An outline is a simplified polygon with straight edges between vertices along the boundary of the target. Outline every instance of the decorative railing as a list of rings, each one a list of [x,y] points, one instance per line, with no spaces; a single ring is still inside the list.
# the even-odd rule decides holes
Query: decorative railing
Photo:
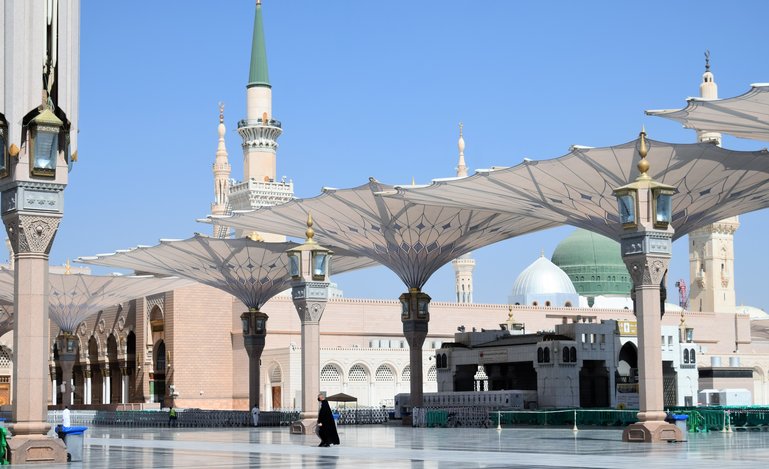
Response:
[[[269,126],[273,127],[282,128],[282,125],[280,121],[273,119],[264,120],[262,119],[254,119],[250,120],[246,119],[238,120],[237,127],[240,128],[252,126]]]

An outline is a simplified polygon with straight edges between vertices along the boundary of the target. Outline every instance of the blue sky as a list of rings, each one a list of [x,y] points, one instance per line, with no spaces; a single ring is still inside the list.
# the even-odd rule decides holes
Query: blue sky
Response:
[[[465,122],[466,160],[471,169],[518,164],[523,158],[546,159],[563,155],[571,144],[606,146],[633,140],[643,124],[652,139],[692,143],[696,135],[667,120],[643,116],[643,109],[681,107],[686,97],[697,95],[707,48],[712,52],[712,65],[721,98],[744,93],[751,83],[769,81],[769,51],[762,47],[769,2],[606,2],[412,1],[263,1],[274,116],[284,123],[278,156],[278,175],[293,179],[298,197],[313,197],[323,185],[342,188],[360,185],[371,175],[386,183],[427,183],[433,178],[455,175],[458,123]],[[217,142],[218,101],[226,103],[227,145],[235,179],[242,176],[242,156],[235,123],[245,116],[245,85],[247,81],[254,6],[251,0],[103,2],[84,0],[81,21],[81,88],[79,156],[65,194],[65,214],[51,254],[51,264],[63,264],[67,259],[157,242],[161,238],[186,238],[196,231],[210,234],[210,227],[194,221],[208,214],[213,197],[212,166]],[[476,252],[475,302],[504,303],[517,274],[544,252],[547,257],[572,228],[566,227],[503,242]],[[737,302],[766,308],[764,239],[769,225],[765,211],[744,216],[735,241]],[[385,267],[336,277],[347,297],[396,298],[406,288]],[[449,265],[434,275],[425,288],[437,301],[453,298],[453,273]],[[688,253],[684,239],[675,244],[668,288],[679,278],[688,279]],[[724,147],[747,150],[765,147],[767,143],[725,138]]]

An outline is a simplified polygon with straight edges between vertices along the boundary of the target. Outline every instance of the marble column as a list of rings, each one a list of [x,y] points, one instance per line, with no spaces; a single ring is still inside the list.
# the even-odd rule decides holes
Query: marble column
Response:
[[[61,440],[46,436],[51,426],[47,421],[49,340],[48,336],[49,310],[48,256],[60,219],[61,215],[26,214],[16,210],[16,197],[22,197],[17,186],[16,190],[4,191],[2,195],[3,220],[14,252],[14,287],[15,305],[13,379],[13,405],[11,430],[14,436],[8,443],[14,456],[14,463],[24,463],[35,460],[50,462],[66,462],[66,450]]]

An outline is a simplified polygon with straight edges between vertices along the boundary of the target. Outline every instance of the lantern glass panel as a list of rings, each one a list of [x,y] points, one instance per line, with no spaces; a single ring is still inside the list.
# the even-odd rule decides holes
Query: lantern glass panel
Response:
[[[300,253],[288,253],[289,261],[289,272],[290,276],[296,278],[301,275]]]
[[[672,196],[669,194],[659,193],[656,197],[656,208],[655,219],[656,223],[661,224],[669,224],[671,221],[671,211],[672,209],[671,204]]]
[[[58,151],[58,134],[46,131],[38,131],[35,136],[34,153],[33,157],[34,159],[34,169],[49,170],[51,171],[55,169],[56,159]]]
[[[312,276],[314,280],[324,280],[326,273],[327,254],[322,252],[317,252],[313,254]]]

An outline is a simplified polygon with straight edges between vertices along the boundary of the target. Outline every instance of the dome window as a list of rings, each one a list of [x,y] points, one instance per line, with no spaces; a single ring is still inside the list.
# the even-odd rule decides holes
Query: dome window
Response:
[[[572,363],[576,363],[577,361],[577,351],[576,347],[571,346],[569,350],[570,350],[570,360]]]
[[[570,301],[566,301],[564,305],[566,307],[572,307],[572,303]]]
[[[546,301],[545,304],[546,307],[550,307],[551,306],[551,302],[550,301]]]
[[[544,352],[542,348],[540,346],[537,350],[537,361],[538,363],[542,363],[544,360]]]
[[[543,362],[546,363],[550,363],[550,351],[549,347],[545,347],[544,349],[543,358]]]
[[[570,361],[570,356],[569,349],[568,347],[564,347],[562,351],[562,361],[565,363],[569,363]]]

